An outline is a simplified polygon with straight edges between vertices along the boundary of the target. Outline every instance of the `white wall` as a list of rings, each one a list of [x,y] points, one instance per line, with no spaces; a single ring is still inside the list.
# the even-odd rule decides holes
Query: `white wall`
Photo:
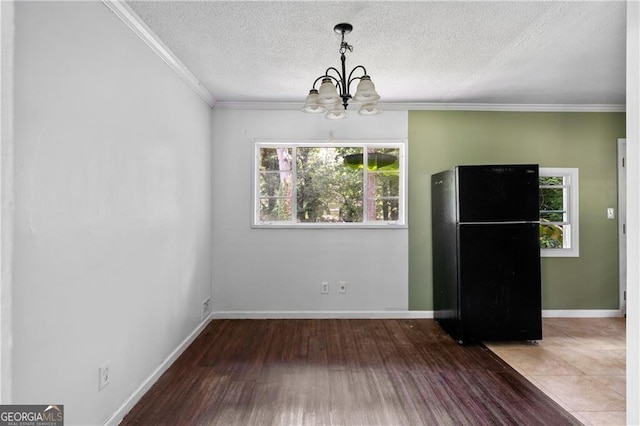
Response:
[[[353,113],[346,121],[329,121],[320,116],[294,111],[214,110],[213,115],[213,253],[213,306],[217,316],[312,316],[325,311],[348,313],[367,311],[406,311],[408,307],[408,229],[251,229],[253,138],[294,140],[363,139],[407,139],[407,112],[389,111],[374,117],[363,117]],[[343,280],[348,282],[348,294],[337,294],[337,284]],[[330,281],[330,295],[319,294],[321,281]]]
[[[101,2],[17,2],[15,6],[15,186],[16,200],[14,219],[12,403],[64,404],[67,424],[102,424],[200,324],[201,302],[211,294],[210,183],[210,108]],[[107,360],[111,367],[111,384],[98,392],[98,367]]]

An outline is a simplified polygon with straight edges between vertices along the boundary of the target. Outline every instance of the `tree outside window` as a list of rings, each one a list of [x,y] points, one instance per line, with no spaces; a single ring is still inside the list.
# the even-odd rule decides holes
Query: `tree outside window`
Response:
[[[256,171],[256,213],[253,225],[314,224],[336,225],[391,224],[400,225],[404,223],[403,192],[403,144],[398,143],[382,144],[333,144],[326,146],[307,144],[256,143],[257,166]]]
[[[540,214],[540,237],[541,255],[546,256],[578,256],[578,169],[572,168],[559,169],[555,168],[540,168],[539,188],[540,200],[539,204]]]

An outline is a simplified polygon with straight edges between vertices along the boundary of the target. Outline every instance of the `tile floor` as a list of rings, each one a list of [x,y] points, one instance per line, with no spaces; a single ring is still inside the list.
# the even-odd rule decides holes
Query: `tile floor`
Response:
[[[485,342],[486,346],[558,403],[585,425],[626,425],[625,393],[626,389],[626,357],[625,318],[543,318],[543,338],[537,345],[520,342]]]

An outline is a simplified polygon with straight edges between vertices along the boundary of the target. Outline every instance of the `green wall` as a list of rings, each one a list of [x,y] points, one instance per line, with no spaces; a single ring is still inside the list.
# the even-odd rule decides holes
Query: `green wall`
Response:
[[[538,163],[541,167],[579,167],[580,258],[542,258],[543,309],[618,309],[618,269],[617,220],[606,220],[606,207],[617,207],[616,139],[625,137],[625,113],[568,113],[448,111],[411,111],[409,115],[409,184],[408,188],[409,240],[409,309],[414,310],[432,310],[432,278],[430,176],[434,173],[462,164]]]

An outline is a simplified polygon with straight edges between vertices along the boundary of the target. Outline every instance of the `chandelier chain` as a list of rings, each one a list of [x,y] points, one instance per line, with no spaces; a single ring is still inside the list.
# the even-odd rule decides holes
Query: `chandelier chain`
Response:
[[[339,52],[343,55],[347,52],[345,51],[353,52],[353,46],[348,44],[345,40],[344,38],[345,36],[345,31],[342,31],[341,33],[342,37],[341,44]]]

